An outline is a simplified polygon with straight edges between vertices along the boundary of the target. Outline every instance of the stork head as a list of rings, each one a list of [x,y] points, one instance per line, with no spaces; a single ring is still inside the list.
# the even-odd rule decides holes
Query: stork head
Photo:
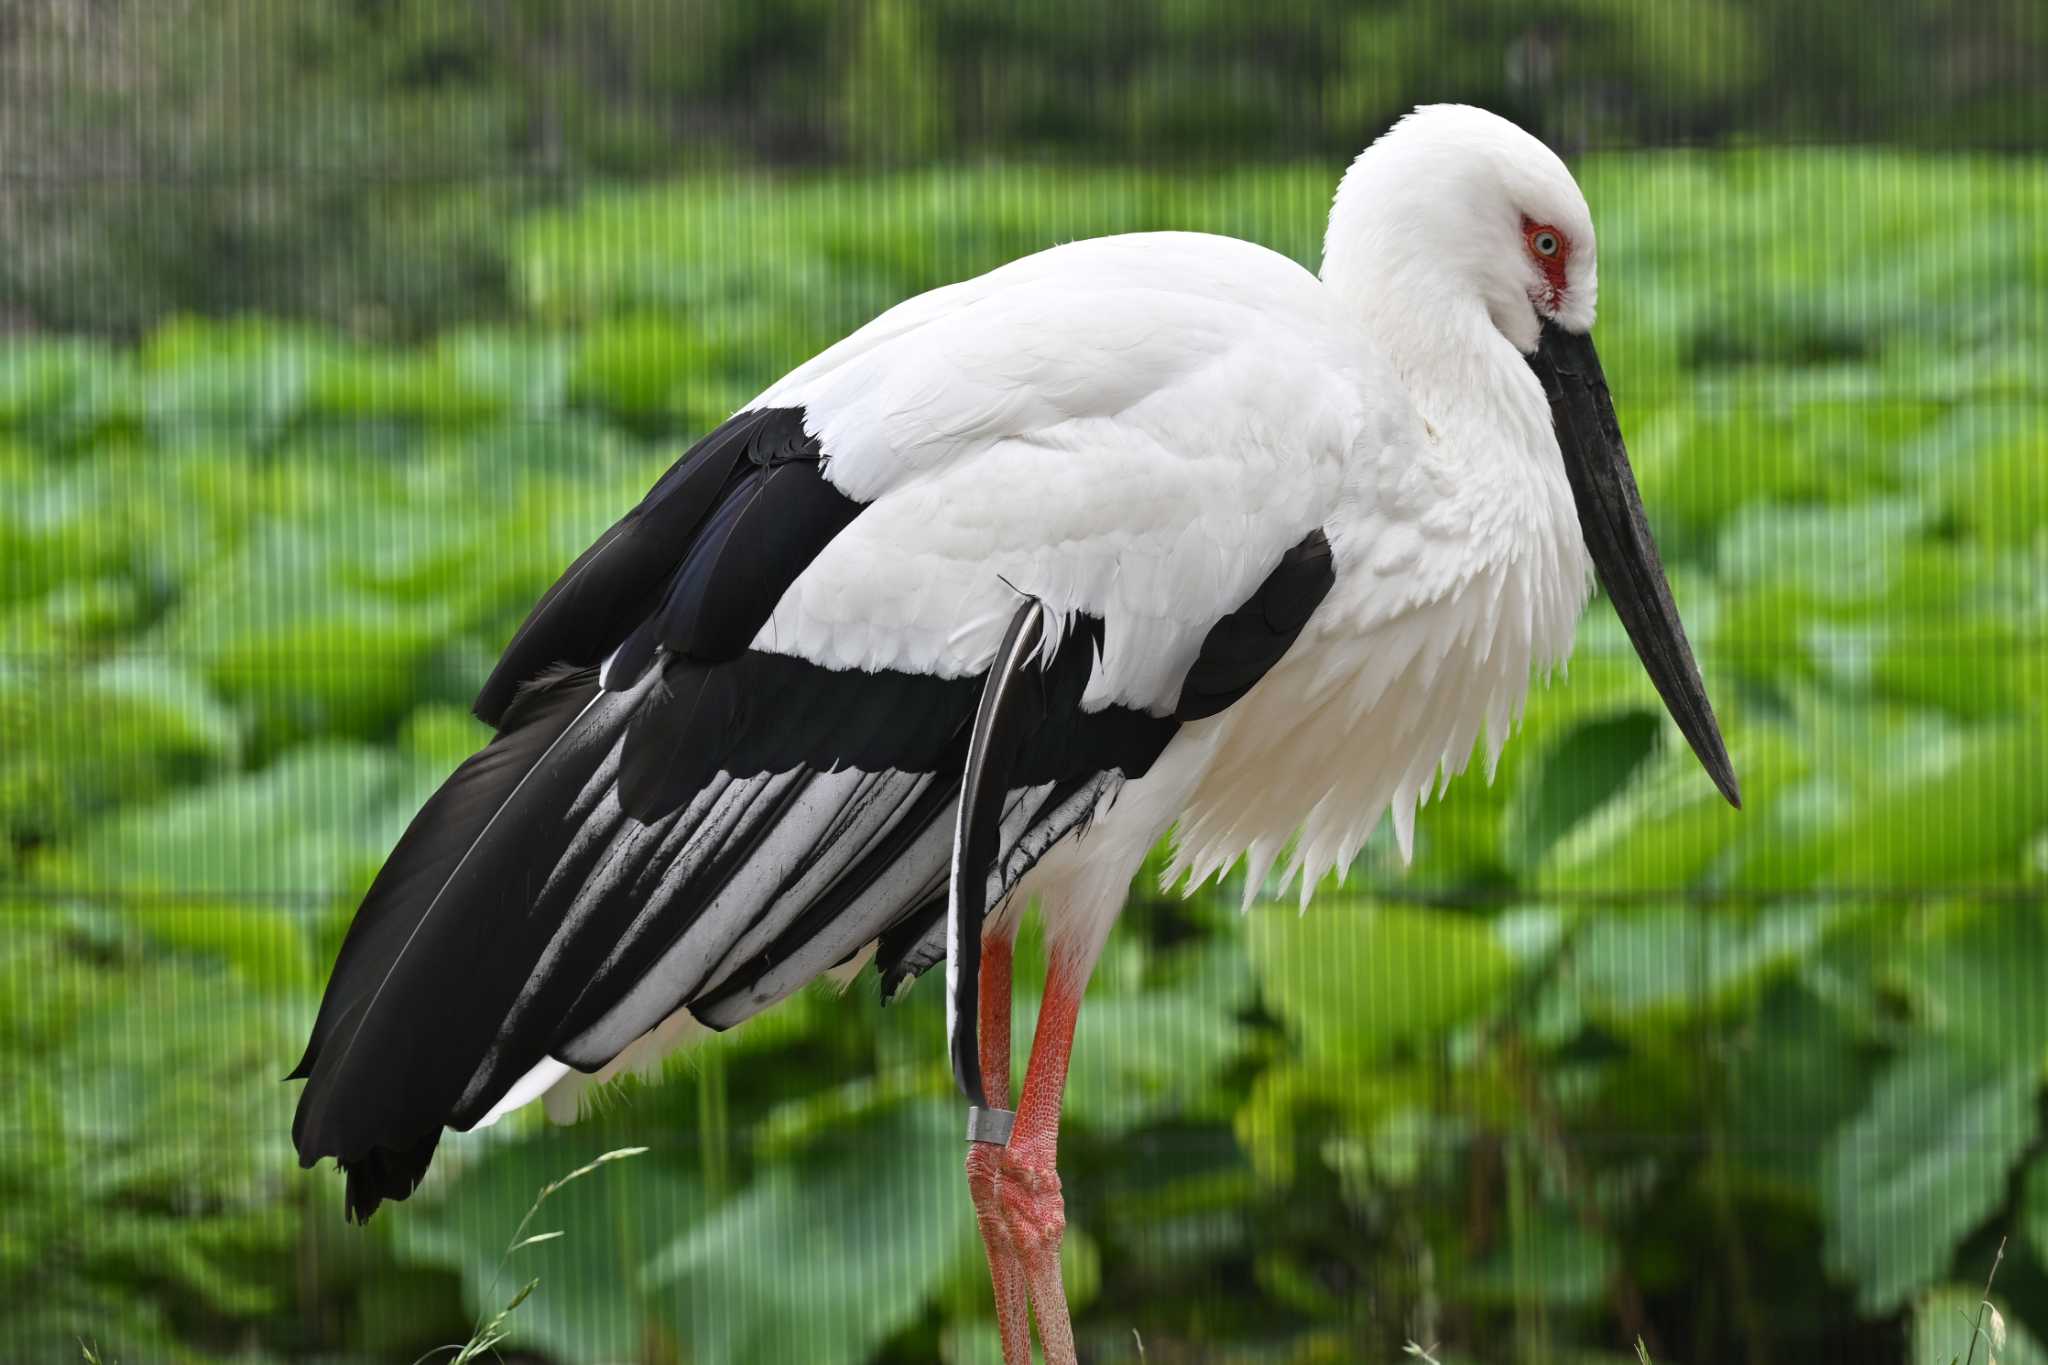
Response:
[[[1449,345],[1499,346],[1486,332],[1494,329],[1526,358],[1545,395],[1589,555],[1651,679],[1709,775],[1732,804],[1740,805],[1737,781],[1653,541],[1591,334],[1597,303],[1597,255],[1591,212],[1565,164],[1540,141],[1499,116],[1462,105],[1419,107],[1358,156],[1338,189],[1326,239],[1323,278],[1361,310],[1399,368],[1403,341],[1429,330]]]
[[[1525,354],[1535,350],[1545,320],[1579,333],[1591,328],[1597,304],[1597,248],[1590,211],[1569,170],[1549,147],[1508,120],[1471,106],[1425,105],[1400,120],[1356,159],[1339,187],[1326,238],[1324,276],[1333,286],[1369,304],[1375,297],[1413,295],[1406,302],[1457,295],[1476,301],[1496,328]]]

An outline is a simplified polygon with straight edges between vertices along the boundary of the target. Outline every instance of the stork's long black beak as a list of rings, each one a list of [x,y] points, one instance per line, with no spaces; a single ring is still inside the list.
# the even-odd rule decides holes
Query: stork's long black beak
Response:
[[[1653,540],[1592,338],[1546,322],[1531,364],[1547,395],[1585,541],[1603,586],[1657,690],[1710,777],[1731,805],[1741,808],[1739,786]]]

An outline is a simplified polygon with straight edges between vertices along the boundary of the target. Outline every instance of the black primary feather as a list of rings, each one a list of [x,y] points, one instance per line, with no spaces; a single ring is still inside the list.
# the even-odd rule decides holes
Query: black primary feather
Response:
[[[490,913],[492,894],[504,892],[502,870],[523,865],[533,823],[504,813],[523,794],[529,809],[546,809],[592,764],[592,743],[577,743],[577,732],[600,733],[619,717],[591,713],[604,705],[594,674],[585,670],[552,677],[520,694],[506,712],[500,735],[458,769],[423,807],[377,876],[344,940],[297,1075],[308,1079],[294,1118],[293,1135],[305,1165],[322,1155],[336,1155],[349,1175],[349,1208],[362,1219],[384,1198],[403,1198],[425,1171],[451,1098],[502,1016],[504,994],[490,970],[514,934],[500,932],[505,916]]]

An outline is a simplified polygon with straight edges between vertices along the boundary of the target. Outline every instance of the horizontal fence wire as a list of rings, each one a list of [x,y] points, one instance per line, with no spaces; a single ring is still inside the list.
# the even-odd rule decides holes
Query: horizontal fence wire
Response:
[[[1164,159],[1132,151],[1034,153],[969,144],[949,160],[909,170],[793,158],[738,167],[715,159],[683,160],[651,171],[622,176],[562,159],[434,162],[369,167],[331,160],[265,160],[223,165],[85,165],[75,152],[61,168],[14,164],[0,167],[0,186],[57,192],[137,188],[202,191],[243,188],[253,182],[298,181],[325,187],[445,189],[510,181],[532,181],[576,189],[610,189],[670,179],[714,178],[728,184],[769,184],[813,177],[848,179],[874,174],[914,177],[941,171],[1163,175],[1220,179],[1243,171],[1247,152],[1208,153],[1178,150]],[[1852,153],[1880,150],[1902,159],[1954,163],[1959,157],[2032,169],[2036,154],[2024,148],[1873,143],[1869,138],[1845,133],[1751,136],[1732,147],[1727,138],[1673,136],[1654,139],[1605,138],[1581,153],[1595,157],[1619,157],[1670,152],[1728,153],[1815,152]],[[1258,165],[1280,171],[1329,173],[1339,156],[1299,147],[1258,155]],[[10,112],[0,104],[0,120]]]
[[[1989,639],[1976,635],[1900,630],[1880,615],[1860,617],[1841,623],[1840,630],[1881,632],[1882,654],[1891,659],[2007,659],[2027,656],[2048,647],[2048,627],[2017,630]],[[303,681],[306,666],[343,666],[411,662],[433,651],[429,648],[384,651],[369,647],[330,648],[292,646],[250,652],[237,647],[233,666],[239,692],[261,696],[266,688],[250,679],[265,672],[267,659],[277,660],[274,670],[280,678]],[[22,647],[0,644],[0,661],[42,669],[73,669],[130,659],[160,661],[205,667],[216,666],[219,656],[201,649],[126,643],[115,645],[46,646]],[[1751,644],[1735,639],[1717,641],[1703,653],[1708,660],[1740,665],[1781,663],[1785,653],[1781,642]],[[1806,641],[1806,650],[1823,663],[1835,654],[1859,661],[1871,648],[1862,642],[1830,646],[1824,641]],[[1626,661],[1636,657],[1626,645],[1588,645],[1575,649],[1572,657],[1579,661]],[[405,597],[394,594],[387,602],[403,608]],[[1647,692],[1639,700],[1645,708],[1656,703]],[[480,686],[483,680],[480,674],[471,681]]]
[[[14,433],[33,439],[55,431],[60,445],[119,435],[124,431],[266,433],[258,445],[267,450],[289,436],[322,435],[370,437],[378,427],[391,429],[386,439],[395,443],[430,433],[474,431],[479,428],[588,428],[593,418],[607,422],[606,434],[624,445],[669,445],[703,434],[678,424],[671,409],[623,414],[600,405],[562,407],[542,412],[484,391],[462,392],[446,401],[467,406],[454,414],[430,411],[416,399],[383,411],[369,409],[355,415],[320,411],[318,395],[268,393],[252,387],[252,395],[279,408],[163,406],[138,391],[133,406],[69,407],[61,400],[33,416],[0,421],[0,435]],[[1623,408],[1674,405],[1718,415],[1740,411],[1763,427],[1791,413],[1840,409],[1863,415],[1958,407],[2048,409],[2048,388],[2006,382],[1917,391],[1890,387],[1875,395],[1837,392],[1826,370],[1801,378],[1753,379],[1739,366],[1689,386],[1629,383],[1617,397]],[[371,364],[433,359],[430,351],[343,354],[343,365],[359,359]],[[126,387],[78,394],[82,403],[107,404],[129,397]],[[309,367],[292,368],[292,390],[317,386]],[[654,422],[657,434],[645,435],[618,423],[622,415],[636,422]],[[0,335],[0,376],[8,371],[10,343]],[[559,334],[573,340],[577,329],[568,326]],[[1762,375],[1769,368],[1759,362],[1751,373]],[[400,392],[396,379],[387,385],[395,396]],[[146,391],[146,377],[135,386]]]
[[[1521,906],[1597,909],[1750,908],[1779,904],[1843,904],[1893,908],[1944,903],[2035,906],[2048,904],[2048,881],[2013,884],[1960,882],[1935,884],[1791,885],[1780,887],[1692,887],[1677,885],[1625,889],[1579,888],[1532,889],[1488,886],[1432,888],[1352,877],[1338,890],[1316,898],[1311,911],[1370,913],[1380,903],[1435,909],[1497,909]],[[287,910],[305,913],[325,912],[352,899],[344,893],[313,889],[131,890],[30,882],[18,885],[0,882],[0,914],[39,912],[51,907],[139,912],[205,909],[230,913]],[[1276,910],[1296,914],[1291,893],[1281,898]],[[1194,894],[1223,895],[1211,885]]]

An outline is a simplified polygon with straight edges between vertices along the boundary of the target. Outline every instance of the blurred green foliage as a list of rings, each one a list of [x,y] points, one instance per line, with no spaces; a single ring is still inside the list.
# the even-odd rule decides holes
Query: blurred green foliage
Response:
[[[1493,786],[1469,776],[1422,816],[1411,871],[1379,840],[1307,916],[1266,905],[1239,922],[1235,884],[1185,900],[1140,887],[1083,1010],[1064,1149],[1073,1301],[1093,1358],[1170,1360],[1393,1361],[1411,1336],[1453,1361],[1620,1361],[1639,1332],[1660,1360],[1948,1361],[2000,1236],[2011,1237],[1997,1295],[2021,1360],[2048,1331],[2048,1168],[2039,1123],[2048,1058],[2048,389],[2048,173],[2037,164],[1869,151],[1610,154],[1581,168],[1603,235],[1602,345],[1646,493],[1746,785],[1747,811],[1726,812],[1666,723],[1615,622],[1595,604],[1567,681],[1539,691]],[[626,1080],[579,1126],[522,1118],[446,1145],[425,1190],[363,1231],[341,1226],[337,1182],[292,1168],[287,1071],[343,926],[383,854],[431,787],[483,737],[466,701],[533,596],[698,433],[778,374],[900,297],[1063,238],[1161,225],[1236,232],[1314,261],[1330,167],[1176,175],[995,167],[952,173],[713,176],[599,193],[498,224],[509,320],[393,348],[286,321],[167,319],[130,345],[31,337],[0,347],[0,913],[0,1341],[8,1358],[63,1358],[81,1336],[119,1360],[411,1360],[506,1301],[497,1258],[536,1187],[608,1147],[655,1149],[558,1195],[543,1223],[568,1235],[519,1253],[540,1287],[509,1319],[513,1343],[549,1361],[994,1360],[933,988],[882,1011],[866,976],[842,999],[821,988],[684,1056],[659,1085]],[[918,19],[879,9],[863,42],[900,49]],[[1015,1035],[1023,1046],[1040,986],[1026,944]]]
[[[355,0],[0,0],[0,331],[12,326],[139,336],[169,312],[278,314],[318,319],[358,336],[420,340],[454,323],[516,315],[518,262],[498,228],[510,213],[572,198],[591,182],[651,179],[731,165],[899,167],[987,158],[1189,165],[1348,156],[1417,101],[1465,100],[1504,112],[1561,147],[1851,140],[2026,151],[2048,144],[2048,10],[2034,0],[1658,0],[1117,0],[577,0],[456,0],[434,5]]]

